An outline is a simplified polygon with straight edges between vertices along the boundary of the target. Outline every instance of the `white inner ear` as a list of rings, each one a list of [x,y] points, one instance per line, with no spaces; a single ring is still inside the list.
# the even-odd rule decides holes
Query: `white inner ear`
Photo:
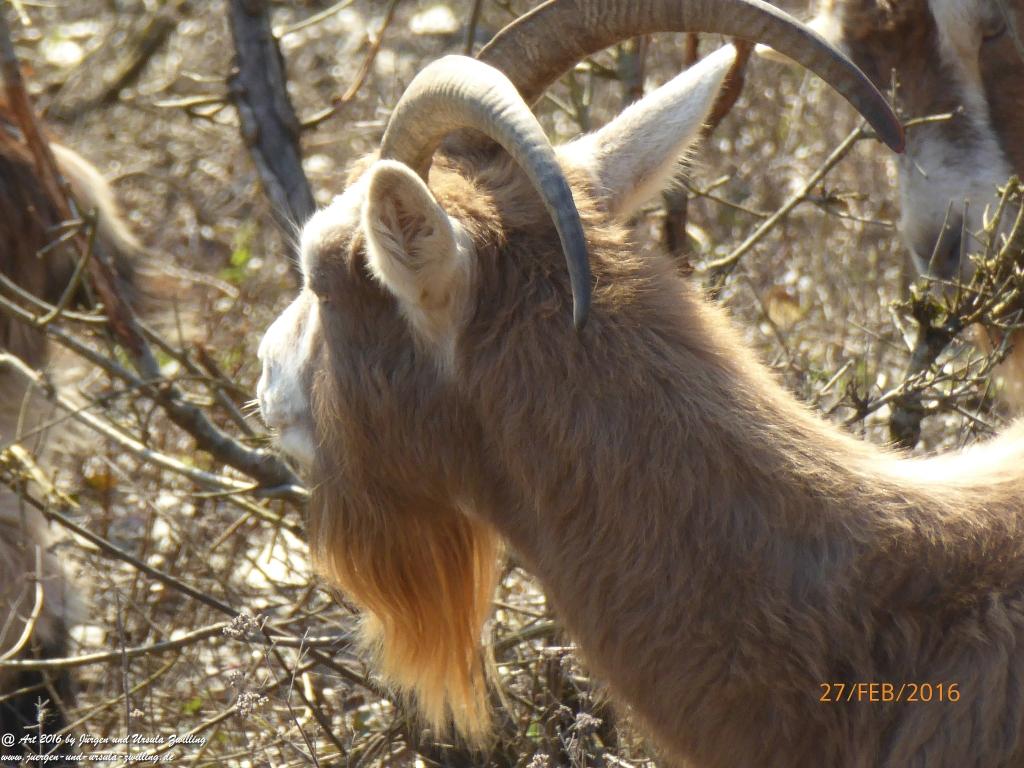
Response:
[[[676,164],[697,137],[713,106],[724,78],[735,59],[735,49],[730,45],[716,51],[624,111],[607,125],[560,148],[560,156],[566,163],[588,171],[594,180],[597,194],[603,197],[610,213],[624,219],[662,191],[674,174]]]
[[[473,249],[471,240],[457,221],[448,216],[420,177],[405,165],[394,161],[382,160],[371,167],[362,218],[363,230],[367,240],[368,263],[373,274],[396,296],[403,311],[420,335],[433,344],[453,343],[454,331],[462,319],[466,303]]]
[[[456,246],[454,229],[450,220],[421,179],[404,165],[390,161],[381,161],[372,168],[363,215],[364,231],[367,237],[369,264],[382,282],[402,300],[429,309],[444,303],[446,287],[453,271]]]

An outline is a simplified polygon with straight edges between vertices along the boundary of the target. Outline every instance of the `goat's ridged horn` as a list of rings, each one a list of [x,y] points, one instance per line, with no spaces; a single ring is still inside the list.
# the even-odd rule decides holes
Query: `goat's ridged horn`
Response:
[[[480,52],[477,58],[505,72],[527,103],[534,103],[550,85],[577,62],[594,53],[630,37],[661,32],[692,32],[715,33],[769,46],[818,75],[852,104],[868,120],[879,136],[893,151],[902,152],[904,144],[903,128],[889,104],[867,77],[846,57],[815,32],[777,8],[761,0],[549,0],[505,27]]]
[[[591,279],[587,249],[583,229],[571,190],[561,170],[554,151],[541,126],[512,83],[498,70],[472,58],[452,55],[440,59],[427,66],[414,78],[393,110],[382,141],[381,156],[405,163],[426,180],[435,151],[446,136],[465,127],[481,132],[503,147],[524,171],[538,192],[556,227],[568,267],[574,306],[574,324],[579,331],[584,326],[589,310],[591,295]]]

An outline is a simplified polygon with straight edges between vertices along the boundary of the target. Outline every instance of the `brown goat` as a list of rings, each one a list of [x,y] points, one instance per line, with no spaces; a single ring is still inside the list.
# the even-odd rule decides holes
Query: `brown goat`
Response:
[[[821,0],[811,26],[847,54],[881,89],[893,88],[898,103],[909,118],[951,114],[951,118],[920,124],[908,132],[906,151],[897,163],[901,204],[900,230],[921,272],[947,279],[971,270],[970,264],[962,263],[962,255],[984,250],[975,235],[982,230],[986,208],[994,209],[999,190],[1012,174],[1024,179],[1024,4],[1024,0]],[[1012,353],[998,371],[1004,381],[1006,401],[1019,412],[1024,412],[1024,332],[1013,336]],[[987,352],[992,345],[980,328],[973,336]]]
[[[344,193],[306,225],[300,242],[305,286],[261,341],[260,408],[286,451],[307,467],[311,482],[310,543],[316,567],[367,611],[362,633],[388,679],[412,697],[435,727],[450,721],[475,742],[485,741],[487,723],[479,643],[494,580],[497,541],[507,542],[539,579],[587,662],[671,759],[703,766],[1012,766],[1024,760],[1024,423],[988,444],[955,456],[913,460],[863,443],[813,415],[789,396],[731,329],[726,313],[705,301],[662,254],[639,254],[621,222],[667,179],[675,159],[696,133],[734,56],[724,49],[659,89],[603,129],[554,152],[512,85],[533,99],[537,86],[456,56],[431,65],[411,84],[390,119],[380,154],[358,164]],[[821,702],[823,685],[873,683],[953,686],[959,700]],[[688,21],[701,32],[709,8],[719,19],[763,12],[760,3],[721,0],[697,7]],[[509,153],[499,156],[463,139],[451,140],[431,171],[431,156],[444,135],[465,126],[486,132]],[[594,275],[590,321],[581,331],[590,283],[579,284],[581,247]],[[756,25],[764,35],[797,28],[774,12]],[[565,4],[587,24],[607,3]],[[576,56],[609,39],[600,34],[579,44]],[[855,86],[869,104],[872,89]]]
[[[997,187],[1004,185],[1012,173],[1024,178],[1024,49],[1017,49],[1019,35],[1024,33],[1024,0],[823,0],[811,25],[848,54],[882,90],[893,88],[898,103],[909,118],[953,113],[950,119],[922,124],[909,131],[906,152],[898,162],[902,215],[901,230],[922,271],[929,269],[944,277],[956,276],[960,265],[962,231],[971,237],[982,228],[982,211],[997,198]],[[978,251],[978,244],[970,241],[962,246]]]
[[[48,551],[51,543],[46,524],[39,512],[23,505],[11,491],[0,490],[0,657],[11,655],[46,657],[67,655],[67,625],[74,616],[75,598],[57,558]],[[14,122],[5,104],[0,103],[0,273],[51,305],[59,300],[72,276],[77,256],[70,246],[53,246],[61,219],[58,208],[38,179],[32,158],[13,126]],[[58,144],[51,144],[54,155],[83,213],[97,212],[97,235],[109,251],[120,275],[130,281],[136,261],[144,250],[123,223],[110,188],[97,170],[77,153]],[[66,673],[52,678],[38,673],[13,673],[0,671],[0,733],[18,734],[37,723],[37,702],[60,698],[62,705],[70,702],[71,681]],[[0,450],[19,440],[21,434],[42,421],[39,402],[31,400],[21,376],[0,366]],[[48,361],[45,334],[3,313],[0,317],[0,352],[12,353],[36,367]],[[46,725],[53,730],[64,726],[60,708],[50,703]],[[0,747],[0,755],[21,755],[19,743]],[[38,617],[32,624],[28,618],[38,608]],[[37,562],[42,582],[36,580]]]

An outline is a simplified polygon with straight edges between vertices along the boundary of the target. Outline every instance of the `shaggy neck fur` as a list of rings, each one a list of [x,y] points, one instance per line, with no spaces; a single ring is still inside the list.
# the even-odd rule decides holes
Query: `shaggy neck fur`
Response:
[[[308,531],[317,570],[369,612],[362,639],[378,653],[385,678],[414,699],[428,722],[439,730],[451,722],[474,743],[484,743],[488,728],[480,639],[492,592],[499,539],[509,542],[538,577],[589,664],[672,759],[713,766],[996,766],[1022,763],[1018,736],[1024,711],[1024,609],[1020,594],[1024,579],[1024,426],[961,456],[911,461],[862,443],[812,415],[783,390],[732,332],[726,313],[702,300],[662,255],[641,255],[591,198],[580,175],[569,172],[589,241],[595,288],[592,317],[581,335],[572,330],[569,281],[552,225],[530,186],[508,163],[487,156],[465,160],[460,168],[439,160],[431,171],[430,188],[447,214],[458,220],[474,244],[473,310],[466,326],[456,329],[452,359],[414,337],[393,296],[369,273],[359,231],[344,227],[318,240],[303,301],[330,300],[318,313],[319,357],[306,367],[317,442]],[[958,703],[821,703],[822,683],[956,683]]]
[[[808,413],[785,392],[731,331],[726,313],[700,299],[661,257],[634,257],[618,231],[587,209],[596,287],[594,319],[579,338],[565,319],[569,303],[551,233],[504,223],[509,242],[483,259],[478,311],[459,348],[456,383],[475,406],[495,475],[489,480],[517,501],[496,509],[483,497],[474,505],[534,569],[587,660],[669,754],[705,766],[770,765],[999,765],[1024,759],[1017,737],[1024,713],[1022,586],[1024,582],[1024,427],[961,457],[910,461],[865,445]],[[962,697],[957,704],[820,703],[823,682],[957,683]],[[977,744],[988,745],[987,759],[978,764]]]

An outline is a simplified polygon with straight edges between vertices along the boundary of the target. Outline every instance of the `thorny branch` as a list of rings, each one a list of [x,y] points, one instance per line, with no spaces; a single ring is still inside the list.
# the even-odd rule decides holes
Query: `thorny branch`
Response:
[[[896,309],[913,319],[916,325],[916,336],[903,385],[883,398],[891,402],[890,433],[895,444],[910,448],[920,440],[922,419],[929,413],[946,407],[972,390],[961,381],[944,393],[940,393],[939,386],[944,380],[944,374],[937,361],[950,344],[972,326],[995,330],[1001,336],[974,376],[966,375],[968,382],[973,378],[986,378],[1010,351],[1012,331],[1024,325],[1024,190],[1017,178],[1012,178],[1003,189],[996,211],[981,234],[984,251],[971,257],[972,274],[966,282],[958,281],[952,285],[941,281],[924,279],[914,287],[909,299]],[[1017,210],[1015,220],[999,244],[1005,217],[1015,206]],[[929,406],[924,403],[928,396],[935,402]],[[975,337],[988,331],[979,329]]]

